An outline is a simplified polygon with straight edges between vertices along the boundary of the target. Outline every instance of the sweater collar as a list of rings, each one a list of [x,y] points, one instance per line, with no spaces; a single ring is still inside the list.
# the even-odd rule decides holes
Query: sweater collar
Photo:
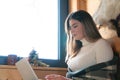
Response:
[[[86,46],[92,43],[88,42],[85,38],[79,41],[83,42],[82,43],[82,46]]]

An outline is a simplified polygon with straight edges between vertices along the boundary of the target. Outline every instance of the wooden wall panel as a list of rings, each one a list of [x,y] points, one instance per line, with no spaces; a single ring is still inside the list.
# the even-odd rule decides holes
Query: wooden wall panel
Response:
[[[73,12],[79,10],[87,10],[87,8],[86,4],[87,4],[86,0],[69,0],[69,12]]]

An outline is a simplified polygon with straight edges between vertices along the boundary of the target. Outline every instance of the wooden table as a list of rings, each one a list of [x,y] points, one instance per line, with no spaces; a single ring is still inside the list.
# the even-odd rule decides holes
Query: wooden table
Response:
[[[16,67],[17,66],[11,65],[0,65],[0,80],[22,80],[22,78]],[[67,71],[67,69],[65,68],[49,67],[33,67],[33,69],[38,77],[38,78],[42,78],[44,80],[45,75],[50,74],[59,74],[65,76]]]

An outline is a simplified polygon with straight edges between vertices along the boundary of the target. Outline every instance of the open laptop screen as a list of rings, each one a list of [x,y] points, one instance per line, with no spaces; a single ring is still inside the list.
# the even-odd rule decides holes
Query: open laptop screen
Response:
[[[23,79],[24,80],[38,80],[38,78],[31,66],[27,59],[25,58],[24,58],[19,61],[15,63],[15,64]]]

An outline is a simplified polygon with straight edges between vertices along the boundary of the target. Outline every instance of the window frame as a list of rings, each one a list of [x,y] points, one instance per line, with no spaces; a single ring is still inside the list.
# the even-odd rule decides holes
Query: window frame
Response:
[[[65,63],[66,49],[65,51],[66,45],[66,35],[64,29],[64,23],[69,11],[68,10],[68,0],[58,0],[58,60],[46,59],[40,59],[41,61],[46,63],[50,65],[50,67],[67,67],[66,63]],[[5,65],[7,64],[7,56],[0,56],[0,61],[1,59],[0,64]]]

